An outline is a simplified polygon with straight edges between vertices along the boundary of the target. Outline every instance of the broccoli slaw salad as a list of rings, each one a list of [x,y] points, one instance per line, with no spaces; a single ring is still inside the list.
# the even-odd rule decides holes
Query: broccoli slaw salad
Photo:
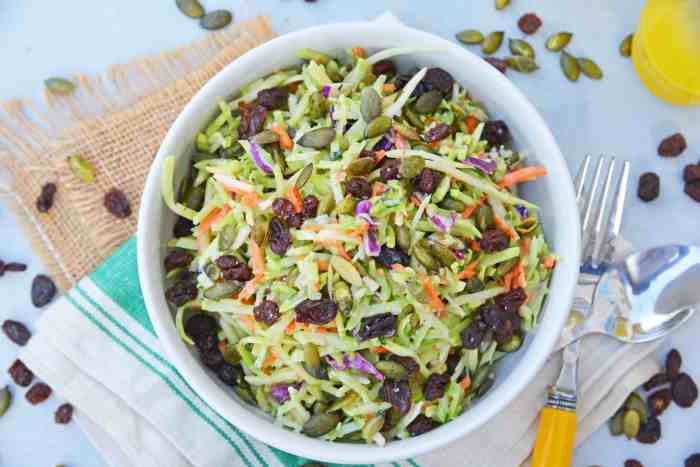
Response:
[[[527,166],[521,154],[511,149],[511,135],[505,121],[490,120],[484,109],[444,69],[426,67],[401,73],[391,58],[409,49],[386,49],[368,57],[364,49],[355,46],[338,59],[308,48],[299,51],[300,65],[273,73],[246,86],[232,99],[220,102],[218,115],[196,136],[189,171],[175,189],[175,157],[165,159],[162,177],[163,200],[178,216],[165,260],[167,301],[173,306],[176,326],[184,342],[195,349],[202,363],[243,400],[270,414],[282,426],[320,439],[378,444],[422,434],[457,417],[493,386],[497,361],[520,348],[526,333],[535,327],[557,259],[545,241],[535,205],[517,196],[517,185],[547,174],[543,166]]]

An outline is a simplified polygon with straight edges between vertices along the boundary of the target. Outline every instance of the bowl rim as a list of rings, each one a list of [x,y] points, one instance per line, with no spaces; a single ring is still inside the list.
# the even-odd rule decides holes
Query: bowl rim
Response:
[[[145,305],[160,342],[169,358],[200,397],[225,419],[243,432],[264,443],[297,455],[326,462],[343,463],[377,463],[409,458],[435,450],[477,429],[506,407],[534,378],[555,346],[568,314],[576,282],[580,244],[579,224],[573,186],[566,181],[559,183],[558,204],[567,206],[558,210],[557,222],[562,223],[564,241],[572,243],[568,255],[559,261],[551,281],[557,284],[557,292],[550,292],[545,305],[547,328],[539,327],[527,352],[503,381],[511,384],[501,384],[478,404],[450,422],[417,438],[390,442],[385,446],[332,443],[295,433],[255,414],[225,393],[194,359],[178,335],[170,313],[159,313],[164,304],[162,281],[157,267],[147,260],[152,249],[144,232],[159,227],[148,222],[161,200],[160,180],[164,158],[171,153],[188,121],[201,110],[198,103],[204,101],[259,55],[285,42],[304,42],[307,37],[341,29],[361,43],[363,33],[380,28],[383,34],[408,34],[417,42],[422,41],[444,47],[464,60],[461,67],[483,67],[497,88],[504,92],[520,110],[529,130],[538,134],[539,148],[552,157],[546,162],[550,172],[571,178],[563,156],[549,128],[532,103],[513,83],[480,57],[439,36],[403,25],[355,21],[314,26],[280,36],[249,51],[227,65],[199,90],[178,116],[167,133],[149,170],[142,197],[138,221],[137,250],[139,279]]]

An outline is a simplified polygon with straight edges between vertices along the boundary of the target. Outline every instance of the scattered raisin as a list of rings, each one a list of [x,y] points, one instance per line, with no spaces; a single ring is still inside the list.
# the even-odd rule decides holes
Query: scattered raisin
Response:
[[[197,296],[197,287],[191,281],[178,281],[165,292],[166,300],[178,307],[179,307],[196,298]]]
[[[57,186],[53,183],[50,182],[43,185],[40,194],[37,198],[36,202],[36,206],[38,211],[44,213],[48,212],[53,206],[54,198],[57,190]]]
[[[427,168],[423,168],[418,176],[414,177],[413,182],[414,187],[419,191],[428,194],[432,194],[435,190],[439,183],[441,178],[439,173],[431,169]]]
[[[16,384],[22,387],[27,387],[31,382],[33,378],[33,374],[24,364],[21,360],[16,359],[8,370],[8,372],[15,383]]]
[[[695,201],[700,202],[700,180],[694,180],[696,181],[689,182],[685,184],[684,192],[691,198]]]
[[[26,392],[25,397],[32,405],[36,405],[44,401],[50,397],[52,390],[46,383],[37,382]]]
[[[397,247],[392,248],[382,244],[379,255],[375,259],[379,264],[387,268],[391,268],[395,264],[399,264],[404,266],[408,266],[410,262],[410,258],[401,248]]]
[[[681,133],[676,133],[662,140],[658,147],[658,154],[663,157],[674,157],[678,156],[685,150],[687,146],[686,141],[684,137]]]
[[[483,59],[494,67],[501,72],[501,73],[506,74],[507,68],[508,68],[507,63],[505,60],[499,58],[491,57],[483,57]]]
[[[425,400],[430,401],[440,399],[444,394],[450,381],[450,375],[446,372],[441,374],[431,374],[428,378],[424,387],[424,392]]]
[[[683,173],[683,178],[684,182],[688,183],[689,182],[693,182],[700,179],[700,165],[690,164],[685,166]]]
[[[649,396],[648,401],[648,406],[651,412],[655,416],[660,416],[668,407],[672,399],[672,393],[670,389],[666,388],[658,390]]]
[[[218,349],[219,341],[217,334],[204,334],[200,335],[193,339],[196,346],[200,352],[210,351],[211,350]]]
[[[56,287],[52,279],[45,275],[41,274],[36,276],[33,280],[31,288],[31,300],[34,306],[38,308],[45,306],[53,299],[57,291]]]
[[[644,467],[642,463],[639,461],[635,459],[629,459],[624,462],[624,467]]]
[[[293,214],[294,214],[294,205],[288,198],[278,197],[273,201],[272,206],[273,211],[278,217],[285,218]]]
[[[291,245],[292,241],[291,236],[287,227],[280,219],[275,217],[269,222],[269,237],[268,241],[271,249],[277,255],[283,256]]]
[[[384,164],[380,170],[380,176],[383,181],[386,182],[390,180],[394,180],[399,178],[400,166],[400,160],[396,159],[391,159]]]
[[[212,317],[203,313],[197,313],[186,320],[184,327],[185,333],[194,340],[196,340],[203,336],[212,335],[216,335],[219,327],[217,321]]]
[[[412,357],[406,356],[401,356],[393,354],[390,359],[400,364],[407,370],[409,374],[415,373],[419,369],[419,365]]]
[[[26,271],[27,267],[27,265],[23,263],[14,262],[11,262],[4,264],[4,271],[9,272],[21,272]]]
[[[25,325],[17,321],[11,320],[5,320],[2,325],[3,331],[8,338],[17,345],[24,346],[28,341],[31,336],[30,332]]]
[[[60,424],[68,424],[72,420],[73,410],[74,412],[73,406],[69,403],[64,403],[59,406],[55,412],[54,417],[55,423]]]
[[[397,327],[397,317],[391,313],[385,313],[363,318],[362,317],[360,324],[355,333],[356,336],[362,341],[378,337],[390,337],[395,335]]]
[[[245,263],[240,262],[233,267],[225,269],[222,269],[222,274],[225,280],[231,280],[243,282],[250,280],[253,276],[251,268]]]
[[[217,369],[217,376],[223,383],[233,387],[239,384],[243,381],[243,374],[242,370],[239,366],[233,365],[225,362]]]
[[[274,110],[283,108],[287,105],[289,94],[289,90],[285,87],[275,87],[273,88],[265,89],[258,92],[257,97],[257,102],[262,106],[269,110]]]
[[[526,34],[530,35],[535,33],[541,27],[542,23],[541,19],[537,15],[533,13],[527,13],[520,18],[518,22],[518,26],[521,31]]]
[[[189,219],[182,217],[178,217],[178,218],[173,227],[173,237],[178,238],[186,237],[192,235],[192,231],[194,224]]]
[[[441,68],[429,68],[421,82],[425,92],[433,90],[438,90],[445,96],[449,96],[452,92],[454,81],[453,77],[445,70]]]
[[[509,128],[503,120],[494,120],[492,121],[487,121],[484,126],[481,136],[481,139],[487,141],[489,147],[493,147],[508,146],[511,141],[511,136]]]
[[[389,76],[396,75],[396,65],[390,60],[386,59],[378,62],[374,64],[372,68],[372,72],[375,76],[379,76],[383,74]]]
[[[300,211],[299,213],[295,213],[285,218],[286,223],[289,228],[298,228],[303,224],[304,218],[303,214]]]
[[[696,453],[688,457],[685,461],[685,467],[700,467],[700,453]]]
[[[510,242],[508,237],[501,231],[497,229],[489,229],[484,232],[480,241],[479,240],[479,245],[482,250],[488,253],[499,251],[506,249]]]
[[[218,347],[215,347],[210,349],[200,349],[200,359],[203,364],[209,368],[213,370],[218,370],[221,366],[225,362],[222,354]]]
[[[429,130],[423,135],[424,142],[431,143],[440,141],[446,138],[450,135],[451,131],[450,127],[444,123],[439,123],[427,129]]]
[[[495,297],[495,303],[499,305],[509,312],[517,313],[520,307],[525,301],[527,299],[527,295],[521,286],[510,290]]]
[[[131,208],[128,200],[124,192],[116,188],[113,188],[105,194],[103,203],[106,209],[113,215],[118,218],[123,219],[129,217],[131,214]]]
[[[392,405],[401,415],[405,415],[410,410],[411,404],[411,393],[410,386],[407,380],[401,380],[399,381],[387,379],[383,384],[382,391],[384,400]]]
[[[447,371],[450,375],[454,374],[455,371],[458,364],[461,359],[461,355],[457,352],[449,354],[446,360]]]
[[[312,195],[308,195],[303,198],[302,204],[302,208],[301,213],[305,219],[313,218],[317,216],[319,204],[319,200],[316,196]]]
[[[267,116],[267,109],[261,105],[240,103],[239,108],[241,119],[239,127],[239,134],[241,138],[250,139],[262,130]]]
[[[682,363],[682,357],[677,349],[673,349],[668,352],[666,359],[665,365],[666,373],[669,379],[673,381],[679,377],[680,371]]]
[[[644,383],[643,386],[644,390],[650,391],[669,382],[668,376],[664,373],[657,373]]]
[[[432,430],[437,427],[437,423],[432,419],[423,414],[420,414],[406,427],[411,436],[417,436]]]
[[[365,178],[356,176],[351,178],[346,184],[346,191],[354,197],[360,199],[366,199],[370,198],[372,190],[370,184]]]
[[[692,378],[686,373],[681,373],[673,382],[671,387],[673,400],[677,405],[683,408],[690,408],[698,398],[698,389]]]
[[[166,272],[172,271],[174,269],[179,268],[183,268],[189,266],[193,258],[192,254],[184,250],[172,250],[166,257],[164,261],[164,265]]]
[[[295,306],[296,315],[294,319],[298,322],[321,325],[326,324],[334,320],[337,314],[337,305],[331,299],[317,299],[315,300],[307,299]]]
[[[650,172],[646,172],[640,176],[638,186],[638,197],[642,200],[648,202],[653,200],[658,197],[660,190],[660,178],[656,173]]]
[[[241,263],[238,258],[232,255],[223,255],[215,260],[216,265],[222,270],[225,270],[233,268],[237,266]]]
[[[256,321],[265,323],[269,325],[273,324],[280,318],[280,314],[278,304],[271,300],[263,300],[260,304],[256,305],[253,310],[255,319]]]
[[[641,423],[639,431],[636,437],[637,441],[644,444],[653,444],[657,442],[661,437],[661,425],[659,419],[653,416],[649,416],[646,421]]]
[[[482,322],[477,321],[473,321],[460,334],[461,338],[464,348],[469,349],[474,349],[478,348],[482,341],[484,337],[486,330]]]

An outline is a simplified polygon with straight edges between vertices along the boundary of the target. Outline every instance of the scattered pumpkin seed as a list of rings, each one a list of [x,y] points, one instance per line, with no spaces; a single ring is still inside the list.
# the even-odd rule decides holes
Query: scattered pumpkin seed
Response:
[[[306,371],[314,377],[318,378],[317,374],[318,375],[322,375],[322,371],[321,369],[322,365],[318,348],[315,344],[309,342],[304,345],[304,367]]]
[[[603,73],[601,69],[593,60],[586,58],[578,58],[577,61],[579,67],[582,73],[586,76],[591,79],[598,80],[602,79]]]
[[[329,407],[328,412],[331,412],[342,409],[351,405],[359,398],[358,394],[353,391],[349,391],[345,396],[340,399],[336,401]]]
[[[495,6],[497,10],[502,10],[506,8],[510,3],[510,0],[495,0]]]
[[[333,288],[333,297],[335,302],[337,303],[340,310],[346,316],[352,309],[353,304],[353,300],[349,286],[343,281],[337,281]]]
[[[480,31],[471,29],[469,30],[465,30],[457,34],[456,35],[457,40],[465,44],[470,45],[481,44],[484,40],[484,35]]]
[[[366,123],[370,123],[376,118],[380,116],[382,112],[382,101],[381,97],[373,87],[367,87],[363,89],[361,96],[360,110],[363,118]]]
[[[409,140],[416,141],[420,140],[420,137],[417,131],[412,127],[399,122],[393,121],[392,126],[400,135]]]
[[[619,46],[619,52],[621,56],[626,57],[630,57],[632,52],[633,42],[634,36],[633,32],[625,37]]]
[[[535,217],[529,217],[521,221],[521,222],[515,229],[519,234],[525,236],[529,234],[533,233],[539,224]]]
[[[204,29],[211,30],[217,30],[225,27],[231,23],[233,17],[231,13],[227,10],[216,10],[208,13],[200,18],[200,24]]]
[[[211,287],[203,291],[203,295],[206,299],[217,300],[230,297],[233,294],[241,290],[242,288],[241,283],[234,281],[224,281],[216,283]]]
[[[493,386],[495,382],[496,377],[495,372],[491,370],[487,374],[483,381],[478,387],[476,394],[476,397],[483,397]]]
[[[91,183],[95,179],[94,169],[91,163],[77,155],[68,157],[67,161],[70,168],[72,172],[76,177],[82,181],[87,183]]]
[[[335,129],[328,127],[314,129],[308,132],[303,135],[298,142],[302,146],[317,149],[321,149],[329,145],[335,137]]]
[[[12,395],[7,385],[0,390],[0,417],[2,417],[10,406],[12,401]]]
[[[213,262],[209,262],[211,263],[206,264],[203,269],[206,276],[212,281],[217,281],[221,273],[221,272],[220,268]]]
[[[547,40],[545,45],[548,50],[557,52],[563,49],[570,41],[573,36],[573,34],[569,32],[559,32],[550,36]]]
[[[376,363],[375,365],[378,370],[386,377],[390,379],[399,380],[404,379],[407,375],[407,371],[405,367],[399,363],[394,361],[389,360],[385,360]]]
[[[274,143],[279,141],[279,135],[271,130],[264,130],[254,136],[253,140],[260,145]]]
[[[482,51],[486,54],[492,54],[497,51],[500,47],[503,41],[504,33],[503,31],[494,31],[487,35],[482,44]]]
[[[419,116],[414,113],[409,107],[404,107],[404,113],[408,122],[416,128],[421,131],[425,128],[425,125]]]
[[[340,276],[344,280],[353,285],[360,286],[364,284],[362,278],[351,262],[339,256],[331,256],[330,263],[333,268]]]
[[[302,428],[302,432],[308,436],[315,437],[319,437],[331,431],[339,423],[341,418],[339,414],[331,412],[327,412],[314,415],[305,422]]]
[[[205,196],[205,192],[204,187],[200,185],[195,187],[194,186],[187,190],[185,195],[184,202],[185,206],[196,211],[200,210],[203,205]]]
[[[371,138],[382,135],[391,129],[392,125],[392,120],[389,116],[381,115],[370,122],[367,127],[367,138]]]
[[[295,182],[296,188],[300,189],[304,187],[312,174],[313,170],[313,164],[309,163],[302,169],[300,173]]]
[[[354,213],[356,205],[356,200],[351,196],[346,196],[336,207],[336,212],[340,215],[345,214],[349,214]]]
[[[237,236],[236,226],[233,224],[227,224],[221,231],[218,236],[219,248],[220,251],[225,251],[231,248],[233,245]]]
[[[416,156],[410,156],[410,157],[402,159],[400,170],[400,175],[405,179],[410,179],[418,175],[425,167],[425,161],[422,157]]]
[[[346,170],[349,175],[358,176],[368,175],[374,168],[375,164],[373,158],[369,157],[360,157],[352,162],[347,166]]]
[[[72,93],[75,89],[75,84],[67,79],[56,77],[45,79],[44,83],[46,87],[51,93],[65,95]]]
[[[438,269],[438,263],[431,253],[429,249],[423,244],[418,244],[414,246],[413,253],[416,259],[424,266],[430,271],[434,271]]]
[[[263,219],[259,219],[254,223],[252,234],[253,238],[258,245],[262,246],[267,238],[268,227],[268,223]]]
[[[539,68],[535,60],[529,57],[522,55],[512,56],[506,58],[506,63],[508,67],[516,71],[523,73],[531,73]]]
[[[441,202],[447,194],[451,186],[451,177],[443,177],[440,181],[433,194],[431,198],[431,202],[436,204]]]
[[[562,51],[560,57],[560,65],[562,70],[564,74],[570,81],[574,82],[578,80],[581,71],[579,66],[575,57],[565,51]]]
[[[204,15],[205,11],[201,4],[196,0],[176,0],[176,4],[179,10],[185,15],[191,18],[199,19]]]
[[[509,39],[509,47],[512,54],[518,56],[525,56],[534,59],[535,57],[535,53],[533,47],[527,42],[523,40],[519,39]]]
[[[416,113],[421,114],[430,114],[434,112],[438,107],[441,103],[443,97],[441,92],[437,90],[432,90],[422,94],[416,101],[413,107]]]
[[[300,59],[310,61],[315,61],[320,64],[325,65],[331,61],[331,57],[321,52],[308,48],[303,48],[298,51],[297,55]]]
[[[629,410],[624,413],[623,418],[623,431],[628,439],[634,439],[639,432],[641,421],[639,414],[633,410]]]
[[[502,352],[511,353],[515,352],[521,348],[523,341],[522,337],[518,334],[514,334],[510,341],[503,343],[498,345],[497,349]]]
[[[457,259],[452,251],[447,247],[439,243],[435,242],[430,242],[430,251],[433,257],[437,259],[442,266],[448,267],[456,261]]]
[[[623,428],[623,421],[624,411],[620,410],[610,419],[608,424],[609,430],[612,436],[619,436],[624,433]]]
[[[648,408],[647,404],[644,399],[642,399],[640,395],[633,391],[628,397],[626,401],[624,406],[626,410],[630,410],[634,411],[638,413],[642,422],[646,422],[648,415]]]
[[[396,236],[396,242],[405,252],[409,250],[411,245],[411,235],[410,230],[406,225],[395,226]]]

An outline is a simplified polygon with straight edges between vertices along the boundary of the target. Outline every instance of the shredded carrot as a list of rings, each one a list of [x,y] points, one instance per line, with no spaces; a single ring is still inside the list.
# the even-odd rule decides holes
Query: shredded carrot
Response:
[[[294,321],[290,321],[285,330],[286,335],[292,335],[296,330],[301,329],[304,327],[303,323],[298,323]]]
[[[382,346],[376,346],[378,347],[373,347],[369,349],[370,352],[380,354],[389,352],[389,350]]]
[[[231,209],[228,205],[224,205],[223,207],[219,208],[214,208],[199,224],[197,228],[199,234],[208,233],[211,228],[225,217]]]
[[[466,392],[470,389],[471,385],[471,378],[467,374],[460,382],[459,380],[459,384],[464,390]]]
[[[287,195],[289,200],[292,202],[295,212],[297,213],[301,212],[302,206],[302,198],[301,194],[299,190],[295,185],[289,188]]]
[[[329,266],[329,262],[325,260],[318,260],[317,262],[319,270],[319,271],[324,272],[328,271]]]
[[[372,186],[372,197],[380,195],[385,192],[385,187],[383,183],[379,182],[375,182]]]
[[[255,333],[256,327],[256,322],[253,316],[249,315],[239,315],[239,318],[242,323],[251,333]]]
[[[515,287],[525,287],[525,275],[523,263],[522,259],[520,259],[513,268],[504,275],[504,286],[506,290],[510,290]]]
[[[474,251],[476,252],[480,252],[481,250],[480,245],[477,241],[472,239],[472,240],[469,241],[469,248]]]
[[[363,58],[366,56],[366,52],[364,48],[360,47],[353,47],[351,50],[352,54],[356,57]]]
[[[289,136],[286,130],[282,126],[278,125],[274,125],[269,129],[279,136],[279,143],[282,148],[288,150],[292,150],[294,145],[293,141]]]
[[[275,352],[270,350],[264,361],[263,362],[262,367],[270,367],[277,360],[277,356]]]
[[[251,240],[250,245],[251,255],[252,267],[256,282],[260,282],[262,280],[265,270],[265,262],[263,250],[260,247],[255,240]]]
[[[519,183],[531,181],[538,177],[547,175],[547,169],[543,166],[531,166],[516,170],[505,175],[499,183],[500,186],[507,188]]]
[[[377,164],[385,157],[386,153],[386,151],[384,150],[379,150],[374,153],[374,158],[375,164]]]
[[[420,207],[421,203],[421,201],[414,195],[412,195],[410,199],[413,204],[417,206],[415,207]]]
[[[476,118],[472,116],[468,116],[465,123],[468,133],[473,133],[477,126],[479,122]]]
[[[391,265],[391,269],[395,271],[402,272],[405,270],[405,267],[402,265],[398,263],[394,263],[396,264]]]
[[[477,205],[467,205],[469,206],[465,206],[465,207],[461,214],[462,218],[467,219],[472,216],[473,213],[477,210],[479,206]]]
[[[478,264],[478,261],[473,261],[473,262],[466,266],[464,270],[456,276],[460,279],[468,279],[475,276],[476,274],[476,268]]]
[[[425,293],[429,303],[439,314],[443,314],[445,311],[445,306],[440,298],[438,293],[435,289],[429,277],[424,275],[421,278],[421,282]]]
[[[352,259],[350,255],[349,255],[340,241],[336,241],[336,245],[335,246],[338,254],[345,259],[349,261],[353,260]]]
[[[238,296],[238,299],[244,303],[249,299],[255,294],[257,284],[256,279],[252,279],[247,281]]]
[[[554,268],[556,261],[553,256],[548,256],[544,258],[543,257],[542,264],[543,264],[545,268],[550,269]]]
[[[241,196],[241,202],[246,206],[250,208],[255,208],[258,204],[260,199],[257,193],[249,193]]]
[[[494,216],[493,218],[496,228],[506,235],[509,239],[517,239],[518,235],[513,228],[510,227],[503,219],[498,216]]]
[[[529,239],[525,238],[523,238],[520,243],[520,253],[521,257],[528,255],[530,243]]]
[[[227,348],[227,341],[225,340],[221,340],[220,342],[219,340],[218,346],[219,350],[222,354],[225,353],[225,352]]]
[[[383,93],[387,94],[391,94],[392,93],[396,90],[396,86],[392,83],[388,83],[384,84],[382,89]]]

